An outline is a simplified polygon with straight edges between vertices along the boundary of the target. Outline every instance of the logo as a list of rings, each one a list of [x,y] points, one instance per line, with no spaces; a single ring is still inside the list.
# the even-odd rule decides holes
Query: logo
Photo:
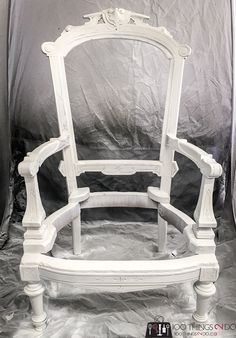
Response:
[[[172,338],[171,326],[169,322],[164,322],[164,318],[161,316],[160,316],[153,322],[149,322],[147,325],[146,334],[145,338],[163,337],[164,338]]]

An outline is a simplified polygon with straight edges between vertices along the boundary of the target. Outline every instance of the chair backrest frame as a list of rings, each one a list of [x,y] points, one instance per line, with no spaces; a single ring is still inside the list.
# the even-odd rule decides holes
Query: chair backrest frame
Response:
[[[171,186],[171,179],[173,175],[173,165],[174,151],[167,147],[167,135],[176,136],[177,129],[184,63],[185,59],[190,55],[191,51],[190,46],[180,44],[176,42],[168,31],[163,27],[153,27],[143,21],[149,17],[136,13],[122,9],[108,9],[101,12],[90,14],[83,17],[88,18],[90,21],[81,26],[67,26],[59,38],[54,42],[47,42],[43,43],[42,48],[43,52],[49,57],[53,82],[57,110],[60,135],[69,135],[69,146],[63,150],[64,163],[63,164],[63,171],[67,181],[67,186],[69,194],[77,188],[76,176],[82,171],[77,169],[87,161],[78,161],[74,133],[73,124],[65,70],[64,57],[74,48],[88,41],[98,39],[125,39],[142,41],[152,45],[161,50],[170,61],[170,66],[166,100],[163,124],[160,157],[160,162],[157,161],[150,161],[150,167],[155,163],[164,169],[158,171],[159,167],[155,170],[143,170],[158,173],[161,178],[161,189],[169,194]],[[107,172],[112,167],[115,174],[116,160],[110,161],[108,170],[106,164],[104,160],[104,170],[97,170],[97,171]],[[140,171],[138,166],[133,161],[132,168],[133,172]],[[90,167],[95,167],[92,171],[96,171],[96,160]],[[147,167],[148,163],[144,162],[142,166]]]

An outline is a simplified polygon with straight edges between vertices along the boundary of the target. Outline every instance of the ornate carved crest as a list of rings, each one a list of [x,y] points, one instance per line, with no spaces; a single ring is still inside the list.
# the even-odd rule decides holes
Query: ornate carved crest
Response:
[[[144,21],[145,19],[149,19],[149,17],[144,15],[133,12],[120,8],[116,8],[114,9],[110,8],[100,12],[84,15],[84,18],[89,18],[89,21],[90,20],[88,24],[94,24],[103,23],[111,25],[117,27],[120,25],[131,23],[129,24],[145,24]]]
[[[174,52],[185,59],[191,53],[191,49],[186,45],[181,45],[174,41],[173,37],[166,28],[161,26],[157,27],[150,26],[147,22],[143,22],[150,17],[148,16],[120,8],[109,8],[98,12],[85,15],[82,17],[90,19],[84,25],[78,26],[74,26],[68,25],[61,34],[61,37],[54,42],[47,42],[42,45],[42,49],[48,56],[62,53],[64,57],[71,48],[68,48],[70,44],[81,36],[85,37],[88,32],[88,37],[92,30],[94,33],[99,25],[99,35],[107,34],[107,32],[112,33],[115,31],[130,33],[134,40],[138,40],[137,36],[139,36],[142,30],[142,35],[146,35],[147,40],[153,40],[159,43],[158,37],[155,33],[157,32],[166,37],[168,37],[168,41],[160,43],[160,49],[163,49],[167,57],[171,58]],[[129,29],[128,25],[133,26],[131,30]],[[173,48],[172,52],[169,51]],[[150,39],[150,33],[152,37]],[[171,38],[172,42],[169,42]]]

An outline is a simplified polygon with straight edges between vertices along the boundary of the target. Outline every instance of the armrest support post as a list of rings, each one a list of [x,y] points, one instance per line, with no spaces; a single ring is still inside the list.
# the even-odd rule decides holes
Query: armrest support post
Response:
[[[37,175],[36,175],[32,177],[25,177],[25,183],[26,187],[27,199],[26,210],[22,222],[24,227],[37,229],[35,228],[40,228],[42,223],[46,216],[46,214],[42,204],[40,195],[39,191]]]
[[[201,228],[215,228],[217,225],[216,218],[215,220],[213,209],[213,194],[214,182],[214,178],[209,178],[203,175],[202,178],[201,186],[198,200],[196,208],[194,212],[194,218],[197,224],[197,226],[198,230],[202,229],[204,233],[204,229]]]
[[[58,138],[53,138],[49,141],[41,145],[31,152],[29,152],[22,162],[19,164],[18,169],[20,175],[24,177],[26,187],[27,199],[26,210],[23,219],[23,226],[28,228],[29,232],[40,228],[44,219],[46,215],[41,200],[38,183],[37,174],[39,168],[45,159],[64,148],[68,145],[68,137],[64,135]]]
[[[216,162],[211,155],[207,153],[201,149],[189,143],[184,139],[179,139],[176,137],[168,134],[167,139],[167,144],[171,149],[176,151],[185,156],[194,162],[200,170],[202,174],[202,178],[200,192],[196,208],[194,214],[194,218],[197,224],[192,227],[197,238],[213,238],[214,235],[211,229],[216,227],[217,225],[213,210],[213,194],[214,184],[215,178],[219,177],[222,173],[222,169],[221,165]]]

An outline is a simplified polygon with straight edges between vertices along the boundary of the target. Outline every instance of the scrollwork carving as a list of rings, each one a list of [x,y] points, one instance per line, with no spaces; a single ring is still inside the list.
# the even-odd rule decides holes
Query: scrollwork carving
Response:
[[[189,56],[191,53],[191,48],[187,45],[181,45],[179,48],[178,53],[179,51],[179,55],[185,58]]]
[[[84,15],[84,18],[88,18],[90,21],[86,24],[97,24],[102,23],[117,27],[120,25],[129,24],[145,24],[144,21],[145,19],[149,19],[149,16],[147,16],[133,12],[126,10],[122,8],[110,8],[100,12]]]
[[[110,8],[99,12],[86,15],[82,17],[90,19],[88,20],[90,21],[85,24],[88,25],[105,24],[111,27],[116,28],[122,25],[131,24],[142,26],[145,25],[149,25],[143,21],[150,18],[149,17],[149,16],[129,11],[122,8]],[[166,28],[161,26],[162,27],[155,27],[156,30],[161,33],[171,38],[173,38],[172,36]]]
[[[42,45],[42,50],[45,54],[49,55],[49,54],[53,53],[55,45],[55,43],[53,42],[44,42]]]

